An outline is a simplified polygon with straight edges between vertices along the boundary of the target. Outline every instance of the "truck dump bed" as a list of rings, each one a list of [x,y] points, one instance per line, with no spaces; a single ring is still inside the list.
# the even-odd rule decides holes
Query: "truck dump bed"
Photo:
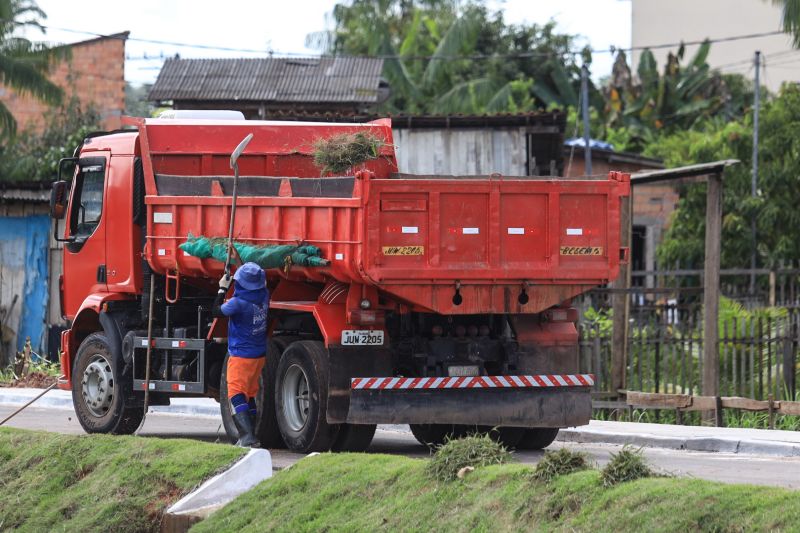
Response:
[[[231,205],[232,173],[227,162],[231,151],[247,133],[255,135],[239,163],[241,173],[234,239],[255,244],[312,244],[320,247],[330,266],[270,270],[269,275],[301,280],[370,284],[413,309],[446,314],[537,313],[597,285],[613,280],[628,251],[620,248],[619,223],[621,197],[629,196],[629,176],[613,172],[606,179],[574,180],[529,177],[481,176],[418,176],[397,173],[390,123],[387,119],[367,124],[323,124],[241,121],[188,121],[147,119],[138,121],[148,211],[146,257],[155,272],[193,278],[216,278],[222,274],[222,263],[188,256],[177,247],[191,234],[217,238],[227,236]],[[347,176],[322,177],[311,156],[314,141],[322,137],[368,129],[386,141],[379,158],[362,165]]]

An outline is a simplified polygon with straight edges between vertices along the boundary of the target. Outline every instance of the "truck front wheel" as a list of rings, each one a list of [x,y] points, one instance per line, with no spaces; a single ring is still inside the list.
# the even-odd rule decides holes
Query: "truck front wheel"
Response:
[[[72,390],[73,404],[78,420],[86,432],[93,433],[131,434],[137,429],[143,418],[143,406],[138,402],[130,402],[132,380],[121,375],[121,368],[115,368],[111,349],[105,334],[95,333],[88,336],[81,344],[77,353],[72,381]]]
[[[328,424],[326,417],[328,388],[329,360],[327,352],[323,344],[317,341],[297,341],[288,346],[284,352],[278,365],[275,398],[277,421],[283,439],[289,449],[304,453],[330,450],[336,439],[339,426]]]

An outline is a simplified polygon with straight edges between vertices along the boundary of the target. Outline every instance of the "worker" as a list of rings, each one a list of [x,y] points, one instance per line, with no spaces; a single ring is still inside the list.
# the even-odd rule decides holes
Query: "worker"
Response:
[[[257,447],[259,443],[254,430],[257,412],[256,398],[259,388],[259,378],[267,356],[267,318],[269,299],[264,270],[254,263],[248,262],[237,269],[233,277],[234,285],[234,293],[232,298],[223,303],[224,298],[230,288],[231,278],[227,273],[219,280],[219,290],[212,309],[212,316],[228,318],[228,336],[227,393],[236,426],[239,431],[239,438],[237,445],[243,447]]]

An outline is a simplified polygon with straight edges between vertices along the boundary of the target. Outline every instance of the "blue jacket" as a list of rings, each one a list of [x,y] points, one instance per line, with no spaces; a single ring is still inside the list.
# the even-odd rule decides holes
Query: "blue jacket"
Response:
[[[234,286],[234,296],[222,305],[220,309],[225,316],[229,317],[228,326],[228,352],[233,356],[248,358],[254,358],[265,357],[267,350],[267,319],[269,304],[269,293],[266,287],[254,290],[245,289],[235,281]]]

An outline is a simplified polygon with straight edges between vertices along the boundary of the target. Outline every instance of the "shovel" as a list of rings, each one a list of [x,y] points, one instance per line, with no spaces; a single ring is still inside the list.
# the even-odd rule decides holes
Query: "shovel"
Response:
[[[238,160],[253,137],[252,132],[242,140],[232,153],[230,160],[230,165],[234,172],[234,176],[232,196],[232,203],[229,228],[227,252],[226,261],[224,270],[226,278],[230,276],[230,268],[232,256],[235,252],[233,244],[233,233],[238,194],[238,183],[239,173]]]

